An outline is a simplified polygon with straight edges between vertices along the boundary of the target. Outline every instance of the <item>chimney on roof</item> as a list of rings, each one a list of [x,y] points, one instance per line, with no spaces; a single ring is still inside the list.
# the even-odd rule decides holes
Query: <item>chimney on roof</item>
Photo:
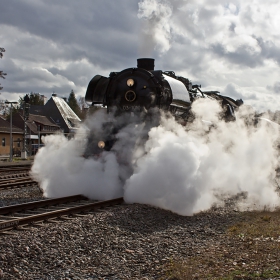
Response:
[[[57,97],[57,94],[53,93],[52,95],[53,97]]]

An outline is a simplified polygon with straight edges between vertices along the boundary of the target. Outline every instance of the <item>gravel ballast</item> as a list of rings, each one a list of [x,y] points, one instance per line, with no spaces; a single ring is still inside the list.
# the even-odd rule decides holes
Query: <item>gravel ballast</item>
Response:
[[[0,235],[0,279],[88,279],[168,279],[166,269],[171,262],[178,259],[184,259],[201,256],[207,254],[211,256],[216,251],[222,251],[224,247],[241,250],[244,242],[238,239],[235,244],[226,232],[227,228],[243,219],[239,212],[233,210],[215,209],[189,217],[180,216],[170,212],[145,205],[134,204],[130,206],[126,204],[108,208],[82,216],[75,217],[55,223],[45,223],[41,226],[28,226],[26,230],[15,230],[7,234]],[[16,189],[14,199],[10,192],[8,197],[2,191],[0,195],[3,205],[9,199],[11,204],[28,200],[39,199],[41,194],[34,189],[26,190],[21,195]],[[224,258],[224,265],[235,262],[238,267],[240,253],[233,257],[229,256]],[[246,266],[247,260],[242,257],[242,261]]]
[[[6,279],[157,279],[162,276],[163,266],[173,258],[188,256],[201,252],[208,248],[208,243],[213,243],[213,239],[218,237],[225,223],[220,220],[222,227],[210,219],[209,215],[198,217],[181,217],[170,212],[143,205],[123,205],[84,216],[56,223],[44,224],[44,227],[31,227],[23,231],[13,231],[14,235],[0,236],[0,263],[2,271],[0,275]]]

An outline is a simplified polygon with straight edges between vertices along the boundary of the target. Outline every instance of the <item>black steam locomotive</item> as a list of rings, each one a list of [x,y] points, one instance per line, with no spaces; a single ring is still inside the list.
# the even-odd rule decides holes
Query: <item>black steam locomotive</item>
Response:
[[[188,121],[191,116],[191,104],[196,100],[200,98],[206,98],[215,99],[219,101],[224,109],[223,116],[226,120],[231,120],[235,119],[234,111],[244,102],[241,100],[233,100],[232,98],[220,95],[218,91],[201,91],[200,86],[194,85],[186,78],[180,76],[176,76],[173,71],[154,70],[154,59],[148,58],[141,58],[137,60],[137,67],[130,68],[117,72],[111,72],[109,77],[98,75],[94,76],[90,82],[87,89],[85,100],[93,105],[99,104],[107,108],[107,113],[113,113],[115,117],[127,113],[147,115],[159,109],[169,112],[182,122]],[[112,128],[105,128],[103,131],[106,135],[104,139],[110,138],[109,135],[115,134],[116,126],[112,124]],[[98,145],[100,148],[111,147],[112,144],[108,145],[102,140]]]
[[[157,108],[168,111],[177,116],[186,117],[189,112],[192,102],[199,98],[212,98],[220,101],[225,110],[225,117],[234,118],[234,110],[242,104],[243,100],[233,100],[232,98],[220,95],[218,91],[201,91],[200,86],[194,85],[186,78],[180,76],[176,76],[173,71],[168,71],[154,70],[154,59],[148,58],[142,58],[137,60],[137,67],[126,69],[120,72],[111,72],[108,78],[103,76],[97,75],[93,77],[88,86],[85,98],[87,102],[94,104],[100,104],[107,107],[108,112],[112,111],[114,107],[119,112],[145,112],[152,108]]]

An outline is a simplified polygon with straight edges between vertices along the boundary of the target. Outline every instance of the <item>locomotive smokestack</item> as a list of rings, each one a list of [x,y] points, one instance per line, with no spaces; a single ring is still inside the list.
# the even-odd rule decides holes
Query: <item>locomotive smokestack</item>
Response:
[[[150,71],[153,71],[154,69],[154,59],[150,58],[140,58],[138,59],[137,60],[137,67],[140,68]]]

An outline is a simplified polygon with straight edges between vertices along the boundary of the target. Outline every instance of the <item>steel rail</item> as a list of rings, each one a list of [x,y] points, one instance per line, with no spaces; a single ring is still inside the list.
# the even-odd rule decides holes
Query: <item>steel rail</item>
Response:
[[[30,177],[30,174],[28,173],[15,173],[17,174],[12,174],[0,175],[0,181],[1,181],[17,178]]]
[[[17,177],[5,179],[1,179],[0,177],[0,185],[2,185],[10,183],[19,182],[29,180],[33,180],[28,176],[20,176],[22,177]]]
[[[11,188],[20,188],[20,187],[32,184],[32,185],[34,184],[38,184],[38,182],[33,180],[26,180],[24,181],[20,181],[12,183],[2,184],[0,184],[0,190]]]
[[[0,215],[2,215],[21,211],[50,206],[66,203],[68,203],[80,200],[87,200],[86,196],[80,195],[72,195],[74,196],[70,196],[52,199],[47,199],[36,201],[25,203],[13,205],[2,207],[0,207]]]
[[[20,167],[22,168],[0,168],[0,173],[7,172],[17,172],[22,171],[20,172],[25,171],[30,171],[30,168],[24,168]]]
[[[56,210],[44,213],[33,215],[31,215],[27,217],[18,218],[14,217],[11,217],[11,220],[0,222],[0,230],[2,230],[30,224],[35,222],[48,220],[49,219],[58,218],[63,216],[70,215],[87,212],[105,207],[120,204],[124,201],[122,197],[114,199],[98,202],[91,203],[84,205],[65,207],[65,209]],[[6,208],[7,211],[9,207],[3,207],[1,208],[0,209],[0,213],[3,208]],[[18,205],[13,205],[14,209],[18,209],[17,208]]]
[[[0,165],[0,169],[11,168],[24,168],[31,167],[32,165],[32,163],[24,164],[12,164],[6,163],[8,164],[2,164]]]

